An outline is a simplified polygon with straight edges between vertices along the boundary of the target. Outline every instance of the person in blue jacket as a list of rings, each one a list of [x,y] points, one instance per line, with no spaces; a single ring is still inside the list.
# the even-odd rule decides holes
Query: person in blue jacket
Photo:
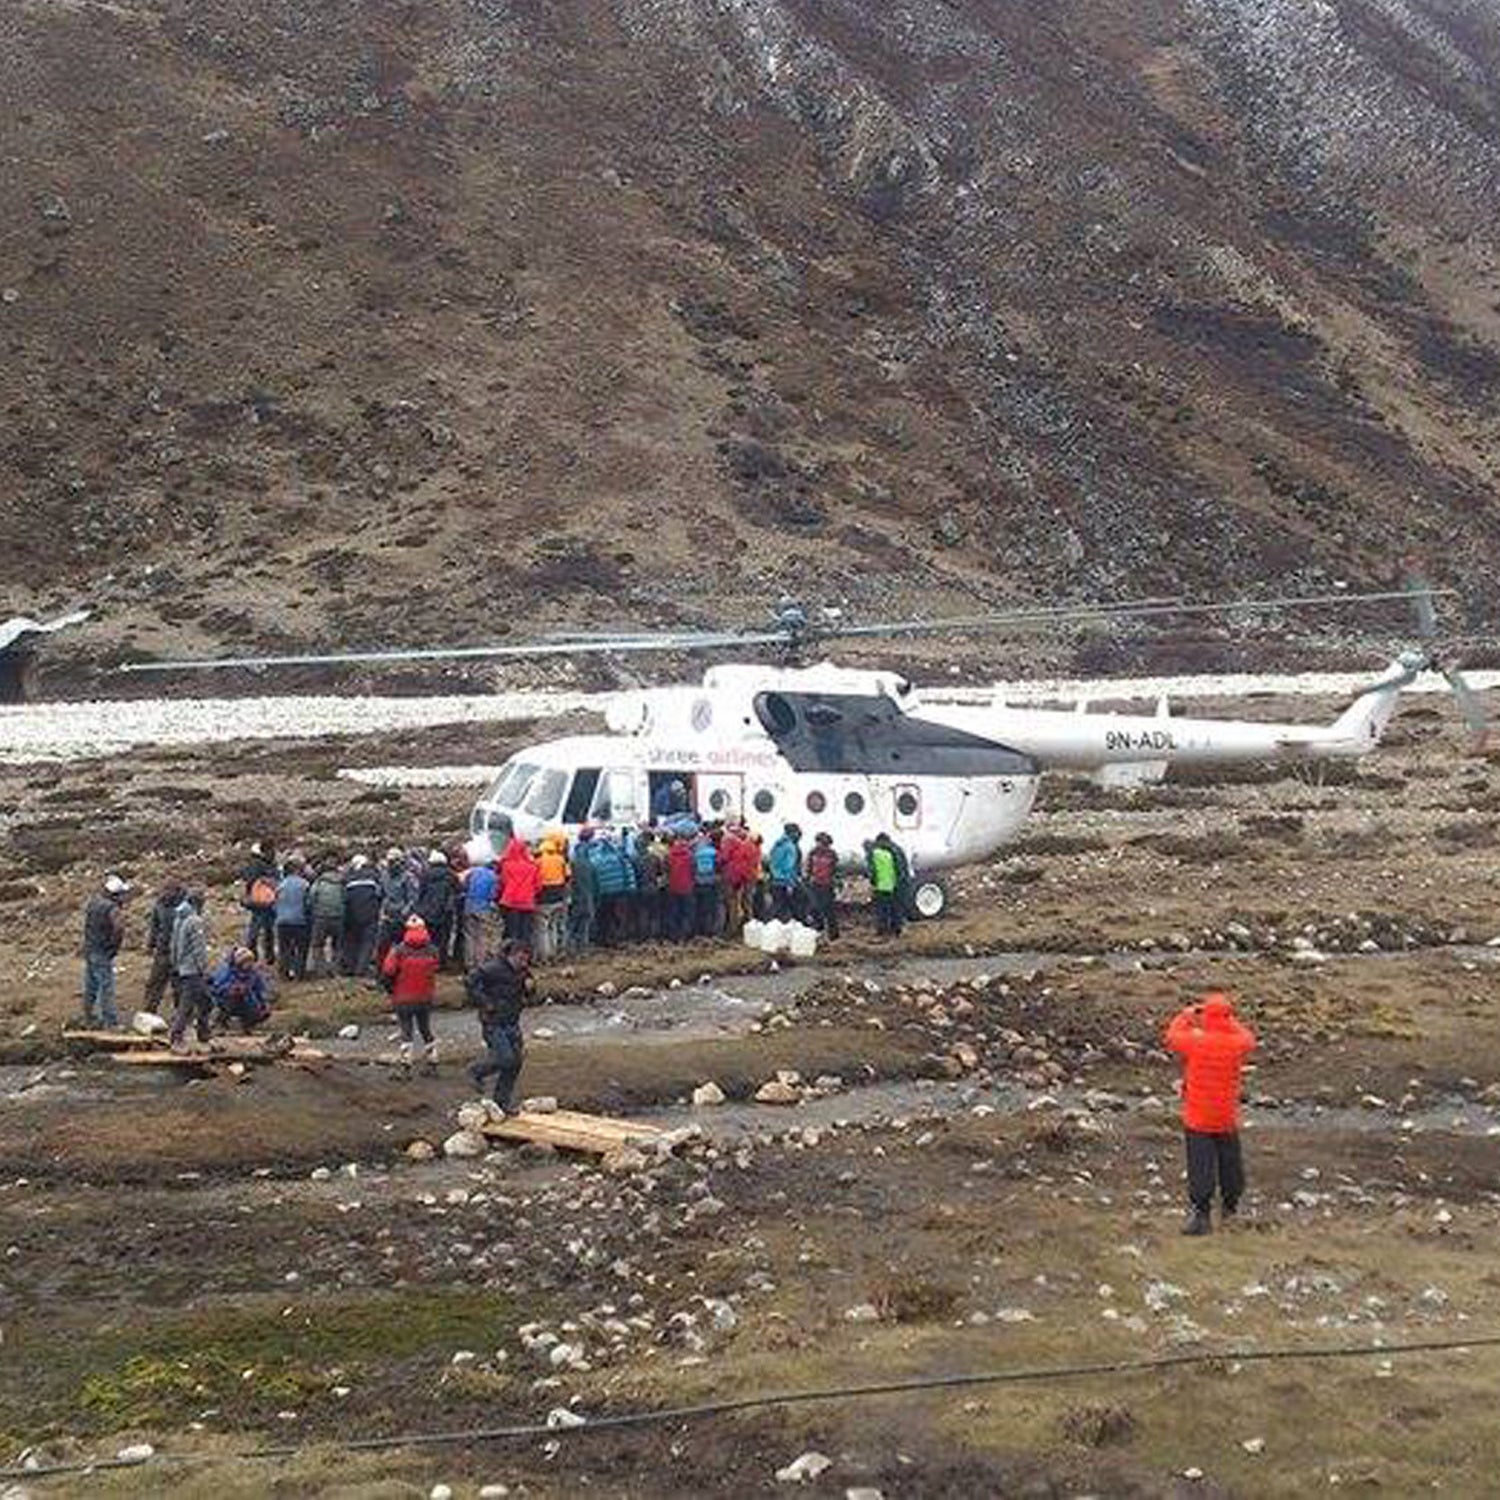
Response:
[[[802,859],[800,845],[801,831],[797,824],[788,823],[768,853],[766,861],[774,918],[785,921],[798,919]]]
[[[721,930],[719,892],[719,865],[718,850],[709,834],[705,832],[698,837],[692,849],[694,875],[695,927],[698,935],[711,937],[719,934]]]
[[[209,993],[225,1029],[233,1021],[238,1021],[245,1034],[249,1034],[270,1016],[270,995],[264,972],[257,964],[254,953],[248,947],[238,947],[225,957],[209,976]]]

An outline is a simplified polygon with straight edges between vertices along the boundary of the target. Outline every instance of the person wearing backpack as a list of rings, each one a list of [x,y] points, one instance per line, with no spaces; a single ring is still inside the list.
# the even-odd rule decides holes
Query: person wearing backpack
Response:
[[[806,880],[809,897],[811,924],[832,941],[840,936],[836,904],[838,869],[839,861],[831,835],[826,832],[816,834],[814,846],[806,857]]]
[[[711,937],[718,935],[721,930],[720,901],[719,851],[708,833],[704,831],[692,846],[694,889],[694,928],[698,936]]]
[[[866,845],[866,860],[875,911],[876,933],[882,935],[899,936],[902,929],[902,914],[900,902],[900,868],[892,842],[885,833],[880,833],[876,839]]]
[[[369,977],[377,946],[383,897],[381,877],[364,854],[355,854],[343,875],[343,932],[341,966],[344,975],[362,978]]]
[[[242,905],[248,914],[248,918],[244,945],[258,956],[262,951],[266,963],[271,966],[276,960],[276,899],[279,882],[277,868],[271,848],[258,841],[250,845],[249,858],[242,871]]]
[[[419,1035],[423,1044],[423,1059],[425,1071],[436,1072],[437,1048],[431,1027],[431,1010],[435,997],[437,976],[441,965],[441,956],[420,916],[412,915],[406,919],[401,940],[390,948],[382,961],[381,974],[401,1035],[399,1062],[403,1070],[409,1074],[414,1043]]]

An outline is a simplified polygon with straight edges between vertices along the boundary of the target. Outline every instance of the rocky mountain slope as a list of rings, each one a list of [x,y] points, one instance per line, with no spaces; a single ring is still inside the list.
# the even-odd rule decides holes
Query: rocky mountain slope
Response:
[[[100,654],[216,645],[471,639],[556,626],[756,619],[783,588],[874,615],[993,601],[1386,581],[1415,553],[1485,614],[1496,577],[1500,268],[1493,208],[1500,171],[1500,11],[1480,0],[939,0],[321,0],[16,0],[0,14],[0,91],[8,105],[0,186],[0,606],[94,597],[104,618],[74,649]]]

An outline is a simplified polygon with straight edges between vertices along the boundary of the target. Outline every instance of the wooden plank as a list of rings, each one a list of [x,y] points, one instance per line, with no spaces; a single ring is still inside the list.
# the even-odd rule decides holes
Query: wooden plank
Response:
[[[155,1047],[160,1045],[158,1037],[127,1031],[94,1030],[86,1029],[64,1029],[62,1036],[65,1041],[86,1043],[108,1049],[126,1049]]]
[[[544,1114],[522,1113],[508,1116],[502,1120],[487,1122],[483,1129],[485,1135],[495,1139],[538,1143],[599,1155],[610,1155],[629,1144],[646,1144],[668,1133],[657,1126],[567,1111]]]
[[[158,1048],[148,1051],[136,1050],[111,1053],[111,1061],[123,1064],[141,1066],[214,1067],[236,1062],[251,1065],[269,1065],[279,1063],[303,1064],[330,1061],[330,1055],[312,1047],[295,1047],[290,1050],[247,1050],[243,1048],[227,1049],[212,1046],[206,1050],[176,1052],[166,1048]]]

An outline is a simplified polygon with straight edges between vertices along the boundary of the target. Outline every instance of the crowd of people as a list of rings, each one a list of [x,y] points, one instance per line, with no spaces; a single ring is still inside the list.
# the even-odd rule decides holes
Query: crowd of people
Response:
[[[251,1030],[269,1014],[272,971],[286,984],[338,975],[406,987],[417,968],[478,970],[508,945],[545,958],[636,942],[736,937],[751,918],[805,921],[831,939],[839,937],[839,858],[828,833],[819,833],[804,851],[802,829],[789,822],[767,851],[760,837],[738,822],[703,825],[669,808],[661,818],[635,829],[581,828],[571,841],[558,831],[532,844],[513,836],[497,859],[471,863],[464,848],[414,850],[390,847],[378,863],[365,854],[311,858],[295,850],[281,857],[263,841],[251,844],[238,880],[239,938],[215,960],[205,924],[206,892],[172,880],[158,892],[148,915],[146,945],[151,958],[142,1008],[159,1014],[169,990],[174,1000],[169,1039],[180,1046],[190,1029],[207,1038],[215,1018]],[[88,1026],[117,1028],[115,966],[124,938],[124,907],[131,887],[111,874],[88,904],[84,922],[83,1009]],[[910,897],[911,871],[905,852],[883,833],[865,848],[877,932],[899,935]],[[422,948],[422,963],[388,969],[390,953]],[[404,1039],[432,1054],[431,1037],[419,1029]]]

